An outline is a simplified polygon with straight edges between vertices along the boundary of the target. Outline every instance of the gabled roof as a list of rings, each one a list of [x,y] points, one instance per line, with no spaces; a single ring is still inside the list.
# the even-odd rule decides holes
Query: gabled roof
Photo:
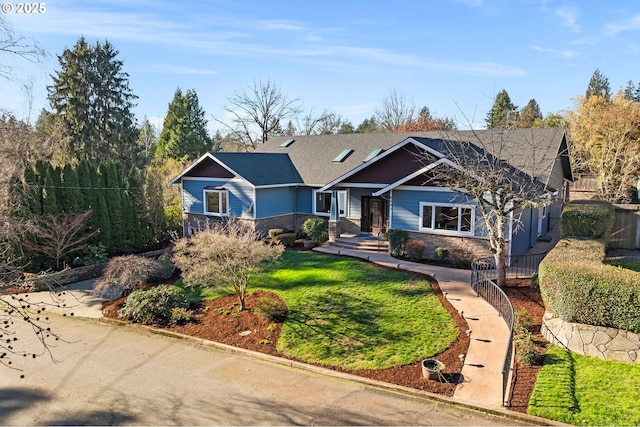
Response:
[[[326,187],[328,183],[336,182],[353,170],[363,166],[363,162],[375,149],[382,149],[381,154],[370,159],[366,163],[374,161],[398,144],[411,138],[414,142],[418,142],[438,158],[450,151],[455,142],[468,142],[507,162],[512,166],[547,185],[557,158],[563,163],[564,179],[573,180],[567,152],[566,136],[563,128],[537,128],[535,129],[443,131],[400,133],[379,133],[272,137],[255,151],[267,153],[287,153],[306,184],[314,186]],[[342,162],[333,161],[346,148],[354,151]],[[295,140],[286,147],[281,147],[281,143],[291,139]]]
[[[209,161],[213,161],[228,171],[236,177],[242,179],[255,187],[280,185],[295,184],[303,184],[302,180],[291,160],[287,154],[283,153],[260,153],[220,152],[218,153],[207,153],[197,160],[179,175],[169,182],[172,184],[176,183],[185,177],[189,177],[189,173],[204,162]]]

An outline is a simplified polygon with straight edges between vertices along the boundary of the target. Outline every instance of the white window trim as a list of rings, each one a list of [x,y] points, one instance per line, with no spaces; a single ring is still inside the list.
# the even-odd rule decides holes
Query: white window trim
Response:
[[[314,190],[313,195],[313,209],[314,215],[320,216],[324,216],[329,217],[331,212],[318,212],[316,208],[317,193],[329,193],[333,192],[329,190],[325,191]],[[339,215],[342,218],[347,217],[349,201],[349,197],[348,190],[336,190],[338,194],[338,200],[340,200],[340,195],[344,193],[345,206],[343,207],[344,213]],[[339,205],[339,209],[343,209],[340,207]]]
[[[229,216],[230,208],[229,201],[230,203],[229,190],[218,190],[204,189],[203,192],[203,210],[204,214],[209,216],[224,217]],[[208,211],[207,200],[207,193],[217,193],[220,199],[223,193],[225,196],[226,204],[224,213],[217,213]]]
[[[461,204],[443,203],[420,202],[419,207],[419,218],[418,231],[433,234],[456,236],[475,236],[475,218],[476,220],[475,205],[469,205]],[[435,207],[455,207],[459,209],[471,209],[471,216],[470,231],[459,231],[460,227],[461,216],[458,214],[458,229],[457,231],[436,229],[437,228],[431,228],[423,227],[423,216],[424,206],[432,206],[432,215],[431,224],[434,225],[435,217]]]

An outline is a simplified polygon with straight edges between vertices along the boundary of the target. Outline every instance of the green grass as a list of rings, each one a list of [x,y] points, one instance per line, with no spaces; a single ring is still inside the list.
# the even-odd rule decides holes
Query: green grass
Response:
[[[544,366],[540,372],[530,400],[528,411],[531,414],[576,425],[640,425],[640,386],[640,365],[628,363],[603,360],[570,352],[561,348],[551,346],[547,352]]]
[[[638,272],[640,272],[640,262],[635,262],[630,261],[626,262],[617,262],[612,265],[631,270]]]
[[[282,297],[289,307],[289,314],[277,344],[278,350],[293,357],[310,362],[352,370],[385,368],[405,364],[443,352],[460,334],[454,321],[434,294],[428,282],[419,276],[380,267],[360,260],[308,252],[285,252],[281,261],[252,280],[252,287],[273,291]]]

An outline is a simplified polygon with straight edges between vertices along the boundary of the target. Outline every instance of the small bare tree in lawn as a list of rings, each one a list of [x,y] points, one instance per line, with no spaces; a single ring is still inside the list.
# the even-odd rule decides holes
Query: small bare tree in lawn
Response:
[[[430,180],[438,185],[444,185],[456,193],[473,201],[479,210],[495,261],[498,274],[498,285],[503,286],[506,280],[506,272],[509,243],[508,231],[511,220],[515,230],[521,226],[520,215],[524,208],[538,206],[548,201],[549,193],[544,183],[537,178],[545,174],[544,168],[549,166],[549,159],[557,158],[557,146],[538,144],[531,130],[519,130],[517,142],[513,140],[513,130],[487,130],[474,132],[472,140],[454,132],[443,135],[444,159],[439,160],[443,165],[432,169]],[[561,129],[549,131],[563,132]],[[430,162],[437,161],[432,158]]]
[[[261,238],[252,229],[237,221],[213,224],[208,228],[198,232],[191,238],[183,238],[177,241],[173,250],[173,259],[175,264],[182,272],[184,282],[188,285],[201,285],[207,287],[217,287],[224,286],[229,287],[238,298],[242,309],[245,310],[245,297],[251,276],[262,267],[279,259],[284,250],[283,245],[274,245],[268,244]]]

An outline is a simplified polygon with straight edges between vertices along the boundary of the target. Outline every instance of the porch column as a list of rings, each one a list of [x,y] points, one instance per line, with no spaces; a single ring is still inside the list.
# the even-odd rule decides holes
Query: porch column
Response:
[[[340,219],[338,201],[338,193],[336,190],[332,190],[331,195],[331,199],[330,216],[328,226],[329,241],[332,242],[339,238],[341,233],[340,226]]]

